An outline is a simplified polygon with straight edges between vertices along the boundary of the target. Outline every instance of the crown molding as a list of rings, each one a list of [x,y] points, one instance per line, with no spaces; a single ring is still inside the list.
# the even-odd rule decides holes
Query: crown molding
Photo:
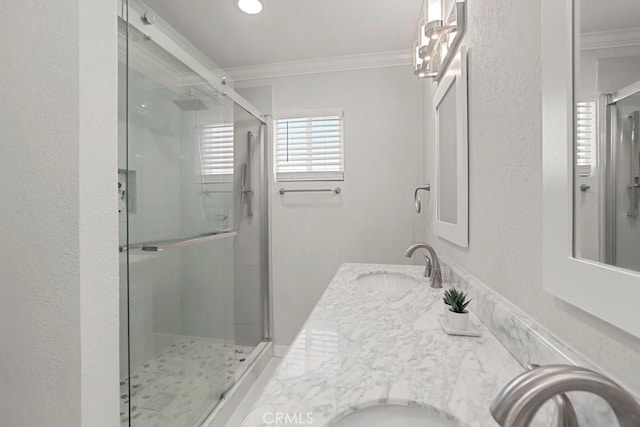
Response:
[[[607,31],[584,33],[581,36],[581,50],[588,50],[610,48],[632,46],[640,45],[640,27],[622,29]]]
[[[271,78],[309,74],[343,71],[402,66],[411,66],[412,61],[410,48],[406,50],[390,51],[376,53],[324,58],[257,65],[251,66],[230,68],[226,69],[226,76],[235,81],[249,80]]]

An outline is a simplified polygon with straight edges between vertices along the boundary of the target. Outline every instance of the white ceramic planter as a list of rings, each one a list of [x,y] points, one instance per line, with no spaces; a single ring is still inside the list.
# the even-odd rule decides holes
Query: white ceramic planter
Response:
[[[444,303],[444,300],[443,303],[443,310],[445,318],[446,319],[448,319],[448,314],[450,310],[451,306],[451,305]]]
[[[467,330],[469,318],[469,312],[461,313],[456,313],[450,310],[449,311],[447,317],[449,323],[449,327],[454,330],[462,331]]]

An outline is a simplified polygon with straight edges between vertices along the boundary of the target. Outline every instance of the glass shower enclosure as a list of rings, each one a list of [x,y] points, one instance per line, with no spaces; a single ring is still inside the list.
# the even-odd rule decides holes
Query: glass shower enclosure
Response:
[[[120,225],[121,342],[120,361],[121,424],[135,426],[199,426],[224,397],[270,338],[268,324],[269,295],[268,291],[265,126],[260,114],[219,78],[214,64],[199,54],[147,7],[130,1],[122,4],[119,20],[119,157],[118,186]]]

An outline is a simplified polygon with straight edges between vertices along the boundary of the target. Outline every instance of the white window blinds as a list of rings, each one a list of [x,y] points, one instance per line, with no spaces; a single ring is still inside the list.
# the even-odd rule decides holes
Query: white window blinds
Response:
[[[205,179],[217,181],[225,177],[233,176],[234,168],[234,125],[232,124],[224,124],[206,125],[201,128],[200,142],[201,146],[201,173]]]
[[[275,147],[274,164],[277,181],[298,181],[343,180],[344,176],[343,115],[339,113],[330,115],[319,115],[303,117],[299,116],[295,117],[279,118],[275,119]]]
[[[576,102],[576,153],[575,157],[576,165],[576,172],[579,177],[587,177],[592,176],[596,163],[596,101],[590,101],[588,102]]]

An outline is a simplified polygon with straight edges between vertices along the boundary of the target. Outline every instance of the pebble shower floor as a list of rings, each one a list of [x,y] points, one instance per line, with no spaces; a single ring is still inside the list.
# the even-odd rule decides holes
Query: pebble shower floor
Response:
[[[241,375],[246,367],[245,359],[249,356],[254,347],[223,344],[217,341],[198,338],[189,338],[175,343],[132,373],[131,378],[131,425],[137,427],[190,426],[196,423],[214,401],[219,400],[219,391],[224,389],[224,384],[230,384]],[[129,378],[120,382],[121,427],[129,426]]]

